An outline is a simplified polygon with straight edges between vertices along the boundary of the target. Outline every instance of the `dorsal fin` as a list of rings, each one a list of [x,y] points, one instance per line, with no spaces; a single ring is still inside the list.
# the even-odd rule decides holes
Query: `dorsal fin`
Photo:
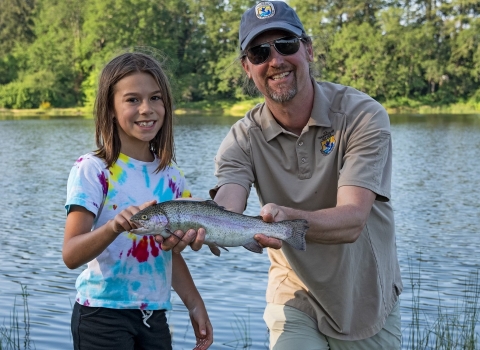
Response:
[[[219,205],[213,200],[205,200],[205,202],[204,200],[205,204],[214,206],[225,210],[225,207]]]

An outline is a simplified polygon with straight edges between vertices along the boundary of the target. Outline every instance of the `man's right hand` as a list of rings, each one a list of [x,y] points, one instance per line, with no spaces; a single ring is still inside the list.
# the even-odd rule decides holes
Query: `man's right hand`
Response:
[[[200,250],[204,243],[206,231],[202,227],[196,231],[194,229],[190,229],[185,232],[179,230],[174,232],[174,235],[169,235],[171,237],[165,238],[160,235],[156,235],[155,239],[161,246],[162,250],[167,251],[171,250],[175,253],[180,254],[189,244],[192,250],[196,251]]]

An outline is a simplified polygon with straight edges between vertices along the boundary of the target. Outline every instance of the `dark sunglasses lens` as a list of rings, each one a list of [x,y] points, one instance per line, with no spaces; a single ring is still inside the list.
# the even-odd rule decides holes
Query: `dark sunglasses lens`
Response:
[[[293,37],[285,38],[278,39],[273,41],[274,46],[279,53],[283,55],[290,55],[294,54],[298,51],[300,46],[300,42],[299,38]],[[257,65],[264,63],[268,58],[270,54],[270,43],[265,43],[251,48],[247,52],[247,56],[251,63]]]
[[[299,50],[300,44],[299,39],[297,38],[292,38],[288,39],[280,39],[275,41],[275,47],[280,54],[285,55],[290,55],[294,54]]]
[[[270,48],[269,44],[263,44],[250,48],[247,52],[247,56],[251,63],[257,65],[262,63],[266,61],[268,58],[270,54]]]

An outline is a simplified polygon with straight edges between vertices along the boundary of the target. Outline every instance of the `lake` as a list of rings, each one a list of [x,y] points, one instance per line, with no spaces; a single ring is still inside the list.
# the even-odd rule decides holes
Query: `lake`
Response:
[[[420,321],[425,328],[436,321],[440,303],[446,312],[457,313],[469,292],[471,285],[480,268],[480,115],[392,115],[393,161],[392,201],[396,217],[398,250],[405,290],[401,296],[402,327],[405,341],[408,337],[412,318],[412,298],[420,304]],[[75,299],[75,280],[82,269],[70,270],[64,265],[61,254],[65,216],[64,205],[68,173],[75,160],[81,155],[94,148],[94,129],[92,119],[0,120],[0,228],[0,247],[2,262],[0,266],[0,329],[10,328],[14,307],[22,328],[24,311],[21,286],[27,287],[30,328],[26,337],[31,348],[54,350],[71,349],[70,320],[72,306]],[[204,299],[214,328],[215,342],[210,349],[268,349],[267,330],[262,318],[269,262],[266,254],[254,254],[242,248],[233,248],[216,258],[206,247],[198,252],[187,250],[184,255],[198,288]],[[194,196],[208,199],[208,191],[215,183],[213,158],[222,139],[237,118],[226,117],[179,116],[176,121],[175,136],[178,162],[185,172]],[[186,310],[175,292],[173,298],[174,309],[168,315],[173,337],[173,349],[193,349],[194,337]],[[260,209],[256,195],[252,190],[246,214],[257,215]],[[480,332],[478,322],[475,329]]]

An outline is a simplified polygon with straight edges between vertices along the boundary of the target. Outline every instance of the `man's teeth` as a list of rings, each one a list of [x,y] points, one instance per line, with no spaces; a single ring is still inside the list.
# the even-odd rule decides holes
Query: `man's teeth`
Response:
[[[148,121],[150,122],[138,122],[138,125],[142,127],[149,127],[153,125],[155,123],[152,121]]]
[[[288,73],[290,72],[286,72],[276,75],[272,76],[273,81],[274,80],[277,80],[282,78],[290,74]]]

